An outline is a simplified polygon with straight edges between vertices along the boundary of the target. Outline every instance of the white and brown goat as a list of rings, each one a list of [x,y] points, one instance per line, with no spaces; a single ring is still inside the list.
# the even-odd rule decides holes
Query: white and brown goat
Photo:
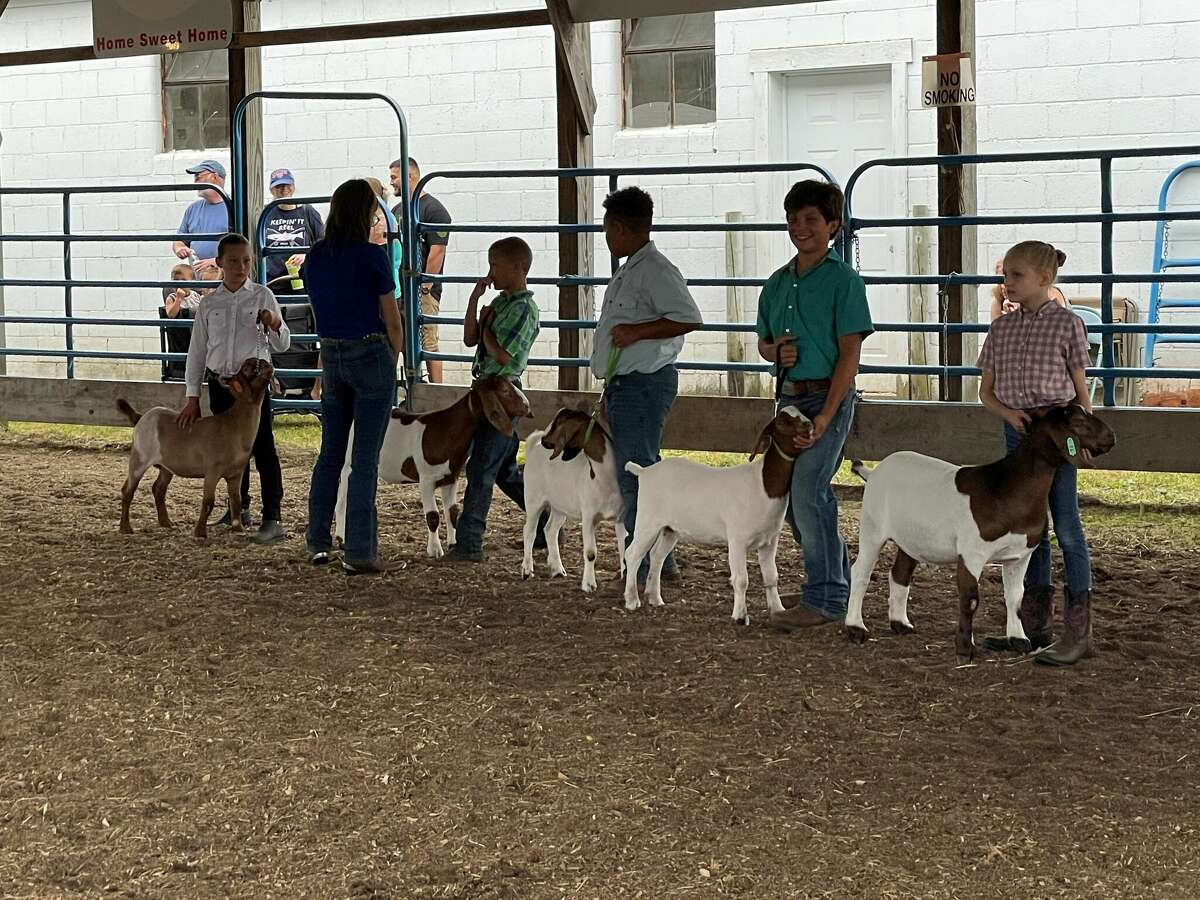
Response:
[[[235,404],[223,413],[201,418],[184,430],[175,423],[179,411],[157,406],[140,414],[124,399],[117,399],[117,405],[134,426],[127,478],[122,488],[120,531],[131,534],[130,505],[139,483],[150,467],[158,467],[159,474],[152,488],[160,527],[172,527],[164,500],[173,476],[204,479],[203,496],[200,515],[193,534],[203,540],[207,535],[207,521],[215,503],[215,490],[220,479],[226,481],[233,530],[241,530],[241,478],[249,460],[259,425],[263,396],[272,383],[273,369],[269,362],[248,358],[228,384]]]
[[[515,385],[502,377],[494,376],[479,381],[461,398],[449,407],[419,415],[396,409],[392,411],[379,456],[379,479],[387,483],[419,483],[428,533],[427,556],[436,559],[444,555],[438,532],[440,522],[434,493],[440,490],[446,517],[447,547],[453,546],[459,510],[456,500],[457,483],[468,457],[474,434],[480,422],[484,420],[506,435],[513,435],[513,418],[531,417],[528,399]],[[354,436],[352,430],[340,482],[335,513],[335,532],[338,539],[344,539],[348,481]]]
[[[625,469],[639,478],[637,514],[634,535],[626,554],[625,608],[632,611],[641,605],[637,581],[638,568],[647,551],[651,553],[646,593],[650,606],[663,606],[660,587],[663,562],[678,541],[727,546],[734,598],[732,620],[750,623],[745,601],[748,584],[747,551],[756,550],[770,613],[784,610],[779,594],[776,561],[777,546],[787,507],[796,452],[794,440],[811,429],[811,422],[791,406],[779,411],[761,432],[747,463],[731,468],[715,468],[681,458],[664,459],[646,468],[629,462]]]
[[[561,408],[546,430],[535,432],[526,440],[524,478],[526,517],[524,529],[522,576],[529,579],[534,573],[532,551],[540,516],[547,511],[549,516],[545,531],[550,576],[566,576],[559,549],[559,532],[567,518],[581,523],[584,551],[583,571],[581,587],[585,593],[597,588],[595,565],[597,550],[595,528],[602,521],[614,521],[621,573],[624,572],[624,548],[626,532],[622,518],[623,505],[618,484],[614,449],[604,424],[598,421],[587,435],[591,417],[588,412]]]
[[[955,642],[958,655],[974,656],[973,616],[979,602],[978,581],[986,564],[1002,565],[1008,649],[1027,653],[1031,647],[1018,614],[1024,589],[1023,582],[1033,552],[1046,526],[1048,496],[1055,471],[1061,464],[1090,465],[1091,457],[1108,452],[1116,442],[1112,431],[1103,421],[1074,404],[1035,412],[1025,440],[1005,458],[983,466],[962,467],[908,450],[891,454],[869,473],[862,503],[858,555],[853,567],[845,630],[850,641],[863,642],[868,634],[862,616],[863,599],[881,549],[888,540],[897,544],[897,556],[889,577],[889,617],[894,633],[911,633],[914,629],[906,611],[912,575],[917,563],[956,565],[960,617]]]

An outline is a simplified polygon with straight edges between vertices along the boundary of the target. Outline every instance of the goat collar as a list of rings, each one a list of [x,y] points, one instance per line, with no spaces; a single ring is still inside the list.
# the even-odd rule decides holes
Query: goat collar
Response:
[[[786,461],[790,463],[794,463],[797,457],[796,455],[790,455],[784,452],[774,437],[771,438],[771,448],[782,457]]]

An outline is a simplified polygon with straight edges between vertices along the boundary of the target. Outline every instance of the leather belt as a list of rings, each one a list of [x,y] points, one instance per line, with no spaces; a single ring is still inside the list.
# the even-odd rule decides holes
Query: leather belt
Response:
[[[831,379],[816,379],[808,380],[803,379],[792,381],[784,381],[781,387],[781,392],[784,396],[797,397],[803,397],[828,392],[831,386]]]

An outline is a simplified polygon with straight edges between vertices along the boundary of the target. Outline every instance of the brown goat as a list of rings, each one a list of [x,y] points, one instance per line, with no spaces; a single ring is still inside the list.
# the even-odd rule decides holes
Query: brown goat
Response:
[[[178,411],[156,406],[143,414],[135,411],[125,399],[117,399],[117,405],[134,426],[128,476],[122,488],[121,533],[133,533],[129,515],[131,501],[144,474],[153,466],[160,470],[152,489],[160,526],[172,527],[165,504],[166,491],[174,476],[204,479],[204,492],[200,515],[194,532],[197,539],[207,537],[207,520],[213,509],[217,483],[223,478],[227,484],[231,519],[234,530],[241,530],[240,479],[249,459],[259,424],[263,395],[271,383],[274,368],[265,361],[247,359],[229,383],[235,402],[233,407],[221,414],[202,418],[185,430],[175,423]]]

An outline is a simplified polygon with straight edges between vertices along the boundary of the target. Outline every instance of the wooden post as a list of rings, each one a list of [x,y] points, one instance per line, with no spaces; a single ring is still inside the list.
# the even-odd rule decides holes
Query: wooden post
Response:
[[[930,229],[924,225],[912,229],[910,272],[917,276],[931,274],[932,268],[930,237]],[[912,323],[924,323],[927,319],[927,288],[923,285],[910,285],[908,295],[908,321]],[[915,332],[909,334],[909,361],[911,365],[927,365],[928,334]],[[908,400],[932,400],[931,380],[929,376],[913,375],[908,378]],[[927,205],[915,205],[912,211],[913,218],[925,218],[931,214]]]
[[[940,166],[938,170],[938,211],[940,216],[962,216],[968,208],[968,189],[974,194],[973,175],[968,185],[962,166]],[[937,54],[964,52],[962,35],[964,5],[973,8],[973,0],[937,0]],[[966,116],[973,117],[973,108],[958,106],[937,108],[937,150],[939,155],[950,155],[968,152],[964,142],[963,109],[970,109]],[[939,271],[941,275],[967,272],[964,251],[965,236],[962,228],[955,226],[938,226]],[[961,366],[964,358],[964,345],[961,334],[951,334],[939,345],[940,364],[951,366]],[[964,293],[961,285],[950,285],[947,291],[945,321],[958,324],[963,321]],[[943,400],[961,400],[963,396],[963,382],[960,375],[942,379],[940,394]],[[973,31],[973,12],[966,18]],[[971,136],[973,141],[974,130],[972,121]],[[939,303],[939,317],[943,314]]]
[[[590,26],[572,22],[565,0],[547,0],[547,7],[555,33],[558,161],[559,168],[587,168],[593,165],[591,133],[596,101],[590,82]],[[559,224],[590,224],[593,220],[593,179],[589,178],[559,178]],[[558,235],[559,274],[590,276],[593,270],[593,236],[590,232]],[[595,319],[594,292],[590,286],[564,285],[559,288],[558,318],[563,319]],[[593,332],[560,328],[558,356],[565,358],[590,357]],[[593,384],[589,368],[559,368],[558,385],[560,390],[587,389]]]
[[[725,231],[725,275],[730,278],[740,277],[745,270],[743,255],[743,231]],[[726,323],[743,322],[745,314],[740,288],[729,284],[726,288]],[[745,335],[740,332],[729,331],[726,337],[728,362],[745,363],[746,353]],[[746,372],[732,370],[727,372],[727,394],[733,397],[745,396]],[[725,215],[726,223],[737,223],[743,220],[742,212],[728,211]]]
[[[242,185],[227,184],[227,190],[235,189],[241,206],[249,237],[253,240],[253,233],[264,203],[264,164],[262,110],[261,102],[255,102],[247,109],[244,125],[246,160],[246,183]],[[228,107],[231,129],[229,139],[232,150],[232,114],[237,105],[247,94],[261,90],[261,48],[237,49],[231,48],[228,52]],[[234,32],[257,31],[261,26],[261,3],[231,0]]]

